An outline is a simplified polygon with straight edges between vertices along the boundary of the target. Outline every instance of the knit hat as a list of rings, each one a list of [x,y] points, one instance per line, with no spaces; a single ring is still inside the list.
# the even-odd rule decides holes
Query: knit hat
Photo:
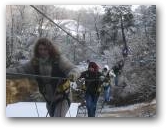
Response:
[[[90,62],[88,68],[92,67],[96,73],[99,69],[99,66],[94,62]]]
[[[108,65],[104,65],[104,68],[108,69],[106,70],[108,71],[109,70],[109,66]]]

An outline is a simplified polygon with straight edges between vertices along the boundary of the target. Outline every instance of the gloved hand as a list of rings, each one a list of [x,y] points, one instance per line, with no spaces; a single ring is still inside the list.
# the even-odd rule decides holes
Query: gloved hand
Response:
[[[69,78],[71,82],[75,82],[76,80],[76,74],[72,73],[74,72],[69,72],[68,77]]]
[[[110,76],[112,77],[116,77],[116,76],[113,70],[112,69],[109,73]]]

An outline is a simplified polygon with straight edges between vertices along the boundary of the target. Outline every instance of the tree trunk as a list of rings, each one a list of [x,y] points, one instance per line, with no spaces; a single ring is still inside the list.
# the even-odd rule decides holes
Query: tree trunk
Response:
[[[122,15],[120,15],[121,20],[121,24],[122,36],[124,44],[124,47],[122,51],[123,57],[127,57],[128,53],[128,49],[126,40],[124,31],[124,27],[122,17]]]
[[[127,47],[127,44],[124,31],[124,27],[122,17],[122,15],[120,16],[121,20],[121,26],[122,36],[125,47]]]

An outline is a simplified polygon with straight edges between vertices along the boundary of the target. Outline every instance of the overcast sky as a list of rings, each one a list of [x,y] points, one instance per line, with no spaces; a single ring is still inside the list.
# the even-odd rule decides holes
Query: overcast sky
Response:
[[[55,5],[58,6],[72,10],[75,10],[76,11],[82,8],[88,9],[89,8],[93,8],[95,6],[101,7],[102,9],[101,5]]]
[[[60,6],[60,7],[68,9],[77,11],[82,8],[89,9],[87,8],[92,8],[96,6],[102,9],[101,5],[54,5],[56,6]],[[132,5],[132,8],[133,10],[139,6],[140,5]]]

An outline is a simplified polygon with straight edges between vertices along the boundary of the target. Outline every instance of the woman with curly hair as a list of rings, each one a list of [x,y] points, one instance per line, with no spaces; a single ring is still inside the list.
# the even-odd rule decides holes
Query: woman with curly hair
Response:
[[[69,99],[69,88],[63,88],[61,85],[66,83],[67,78],[70,78],[70,80],[75,81],[79,76],[79,70],[64,56],[59,52],[58,47],[53,45],[53,44],[49,39],[45,38],[39,38],[36,43],[36,44],[34,48],[34,55],[32,59],[28,62],[25,64],[15,68],[9,69],[7,69],[7,73],[21,73],[38,75],[39,77],[37,77],[36,78],[36,79],[38,83],[40,93],[42,94],[46,102],[46,106],[50,117],[65,117],[65,116],[70,104]],[[40,74],[42,76],[48,76],[46,77],[41,77],[40,78]],[[57,79],[52,79],[51,77],[55,77]]]

